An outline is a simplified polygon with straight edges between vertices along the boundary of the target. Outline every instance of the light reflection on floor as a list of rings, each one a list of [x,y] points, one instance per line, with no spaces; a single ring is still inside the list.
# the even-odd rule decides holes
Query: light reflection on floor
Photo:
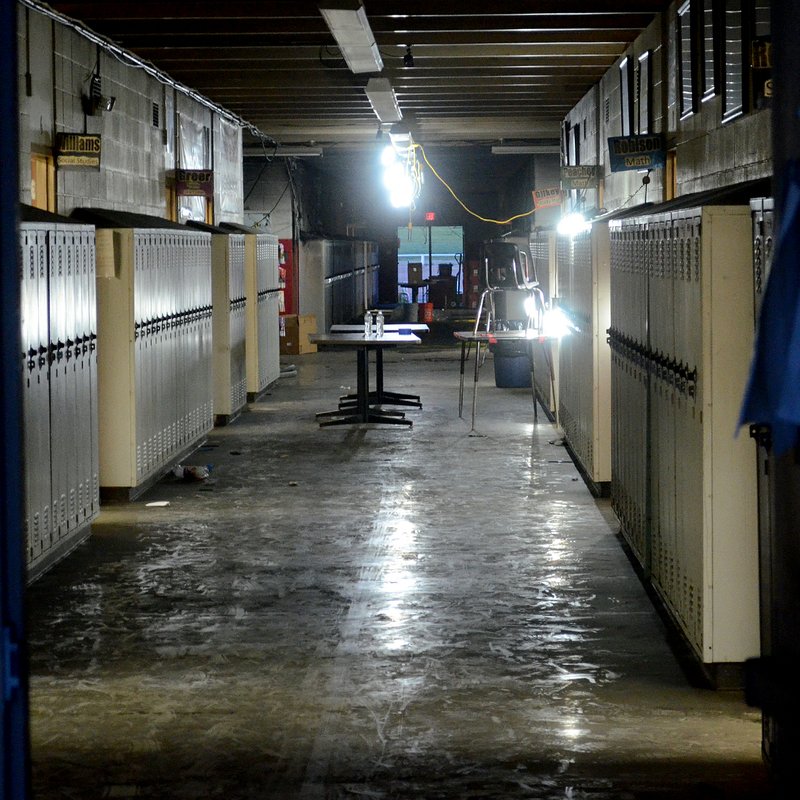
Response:
[[[387,383],[420,391],[425,408],[409,411],[414,428],[317,428],[313,412],[332,403],[352,365],[346,354],[326,353],[294,358],[300,375],[280,382],[252,413],[213,433],[202,463],[215,462],[213,490],[166,480],[135,504],[106,509],[88,543],[31,590],[31,699],[34,782],[39,800],[112,796],[263,798],[593,798],[757,798],[765,792],[758,717],[734,693],[715,693],[691,686],[667,644],[667,635],[607,523],[543,416],[532,426],[529,391],[496,389],[485,367],[479,402],[477,438],[457,415],[458,364],[455,353],[387,353]],[[146,508],[149,500],[169,500],[168,508]]]

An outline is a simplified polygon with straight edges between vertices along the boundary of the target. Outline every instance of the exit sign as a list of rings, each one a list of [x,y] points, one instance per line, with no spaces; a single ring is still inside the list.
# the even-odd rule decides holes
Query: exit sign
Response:
[[[435,212],[430,211],[425,213],[425,219],[427,222],[431,222],[435,221],[436,217],[436,216]]]

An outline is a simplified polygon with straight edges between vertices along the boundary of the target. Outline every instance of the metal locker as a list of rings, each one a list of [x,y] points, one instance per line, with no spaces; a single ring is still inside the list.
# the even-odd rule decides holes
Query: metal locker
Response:
[[[574,237],[560,236],[557,248],[558,260],[558,283],[561,294],[561,306],[573,324],[574,331],[561,341],[559,349],[559,420],[568,443],[595,491],[604,492],[611,480],[610,350],[607,340],[607,332],[610,325],[610,248],[608,222],[597,222],[592,225],[591,230]]]
[[[246,401],[246,390],[242,392],[241,383],[245,378],[245,360],[244,337],[238,323],[238,304],[242,297],[241,290],[244,268],[244,235],[203,226],[203,228],[212,232],[212,325],[214,393],[213,400],[213,412],[218,424],[224,424],[240,412]]]
[[[47,351],[49,340],[47,332],[47,278],[48,262],[46,229],[23,223],[20,227],[22,251],[22,305],[24,380],[23,410],[25,422],[24,431],[26,514],[27,559],[29,565],[39,559],[51,546],[50,414]]]
[[[141,215],[132,218],[123,212],[83,211],[99,224],[98,236],[107,254],[96,276],[99,338],[98,380],[101,385],[99,416],[101,432],[100,464],[101,484],[109,490],[117,489],[133,496],[195,445],[210,426],[212,388],[210,372],[210,337],[211,255],[210,234],[198,231],[189,231],[153,217],[153,228],[141,227]],[[129,218],[136,226],[123,227]],[[205,297],[206,309],[197,305]]]
[[[84,361],[84,319],[90,312],[87,306],[90,298],[83,285],[84,237],[91,236],[91,227],[65,224],[47,213],[23,207],[20,237],[22,252],[22,311],[24,352],[25,482],[27,514],[27,564],[29,581],[34,579],[90,533],[89,524],[97,512],[83,509],[90,502],[91,490],[85,486],[87,473],[91,471],[93,429],[90,408],[91,388],[87,383]],[[34,221],[44,217],[51,221]]]
[[[553,230],[541,230],[531,234],[529,242],[529,247],[532,257],[533,268],[543,294],[547,301],[553,306],[558,305],[558,293],[556,247],[558,237]],[[534,342],[534,344],[534,375],[537,397],[552,418],[556,417],[558,406],[558,381],[559,343],[556,341]]]
[[[50,376],[51,432],[51,479],[53,518],[53,538],[55,542],[66,534],[67,520],[67,501],[68,465],[65,457],[64,438],[69,436],[67,418],[67,361],[65,357],[65,342],[68,337],[66,329],[66,256],[62,237],[52,227],[48,234],[50,257],[48,290],[49,294],[49,315],[51,358]]]
[[[709,206],[642,217],[647,303],[637,303],[629,293],[626,231],[635,227],[635,220],[612,221],[612,319],[610,337],[614,351],[613,408],[622,419],[615,423],[612,499],[627,537],[700,662],[714,667],[743,660],[757,651],[758,610],[754,539],[753,446],[734,434],[752,343],[752,329],[741,322],[752,314],[752,265],[744,253],[750,238],[749,208]],[[647,314],[633,318],[634,325],[647,333],[648,340],[637,344],[637,336],[625,329],[625,308],[638,305]],[[630,448],[647,453],[645,493],[636,485],[634,472],[642,472],[641,457]],[[644,442],[640,441],[642,419],[647,420]],[[617,433],[624,420],[628,436]]]

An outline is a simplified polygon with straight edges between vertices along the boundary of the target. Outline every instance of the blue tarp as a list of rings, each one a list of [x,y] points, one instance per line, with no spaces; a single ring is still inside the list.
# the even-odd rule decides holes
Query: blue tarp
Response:
[[[796,444],[800,430],[800,165],[794,163],[788,171],[776,247],[759,317],[755,350],[749,379],[740,415],[740,424],[753,423],[768,424],[771,428],[774,451],[778,456]]]

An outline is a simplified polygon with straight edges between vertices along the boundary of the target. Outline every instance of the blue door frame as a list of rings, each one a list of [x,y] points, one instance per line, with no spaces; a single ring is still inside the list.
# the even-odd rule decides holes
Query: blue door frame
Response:
[[[25,580],[23,518],[21,367],[20,355],[21,343],[18,215],[19,191],[18,161],[17,46],[17,1],[0,0],[0,344],[0,476],[0,633],[0,699],[2,703],[0,782],[0,796],[13,800],[24,800],[29,794],[27,682],[24,653],[24,603]]]

